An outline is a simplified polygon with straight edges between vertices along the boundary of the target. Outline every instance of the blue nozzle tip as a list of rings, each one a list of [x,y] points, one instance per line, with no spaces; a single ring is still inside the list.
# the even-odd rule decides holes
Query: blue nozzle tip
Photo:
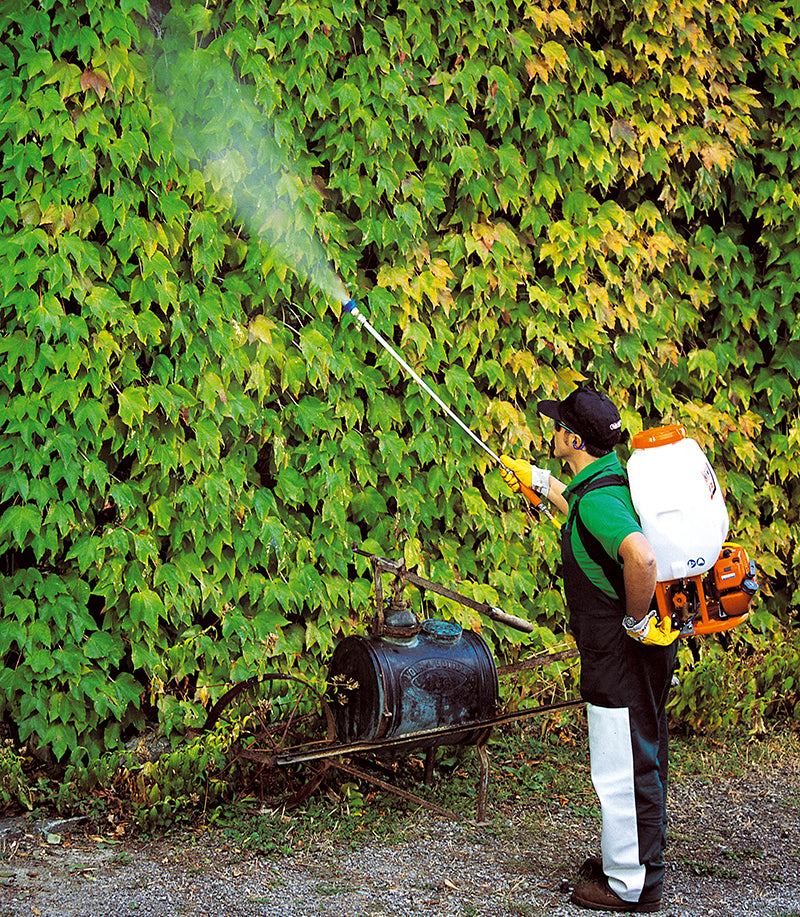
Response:
[[[348,313],[353,311],[356,307],[356,302],[352,299],[351,299],[344,303],[343,304],[343,310]]]

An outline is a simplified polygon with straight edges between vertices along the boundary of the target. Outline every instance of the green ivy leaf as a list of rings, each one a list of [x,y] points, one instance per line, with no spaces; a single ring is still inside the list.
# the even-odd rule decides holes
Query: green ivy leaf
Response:
[[[31,504],[25,504],[8,507],[0,518],[0,535],[11,533],[15,545],[22,548],[28,543],[31,536],[38,535],[42,525],[42,514],[38,506]]]
[[[144,388],[138,387],[133,387],[127,389],[120,393],[119,398],[119,415],[122,420],[128,427],[141,426],[143,422],[144,415],[148,410],[148,403]]]
[[[704,349],[693,352],[689,357],[688,366],[690,373],[698,372],[703,380],[710,375],[714,377],[718,376],[718,367],[716,355],[713,351]]]
[[[120,642],[118,637],[102,631],[94,631],[90,636],[84,645],[83,650],[87,658],[94,659],[103,659],[118,660],[121,654]]]
[[[145,626],[154,632],[158,630],[160,619],[164,616],[165,610],[163,602],[156,593],[148,589],[143,589],[130,596],[130,616],[137,627]]]
[[[772,366],[778,370],[785,370],[796,383],[800,383],[800,341],[791,341],[778,347],[772,362]]]

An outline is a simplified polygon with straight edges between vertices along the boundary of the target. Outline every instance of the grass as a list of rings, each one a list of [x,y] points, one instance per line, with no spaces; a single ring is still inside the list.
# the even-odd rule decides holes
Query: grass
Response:
[[[407,820],[420,806],[349,776],[339,780],[334,768],[331,777],[303,806],[290,812],[260,809],[256,799],[243,799],[217,808],[208,821],[233,845],[263,853],[289,854],[311,847],[323,836],[330,842],[354,848],[377,839],[389,845],[402,837]],[[578,815],[596,811],[589,778],[588,760],[580,715],[572,711],[546,722],[496,730],[489,743],[490,766],[487,833],[505,834],[511,813],[517,813],[522,805],[527,809],[538,800],[552,802],[553,796]],[[474,747],[448,747],[438,750],[434,784],[430,788],[424,785],[424,750],[383,763],[379,779],[453,812],[459,818],[470,820],[475,818],[479,764]],[[369,769],[367,762],[358,762],[363,769]]]
[[[234,847],[267,854],[294,854],[323,842],[353,848],[378,840],[388,845],[402,838],[410,818],[419,819],[418,805],[332,768],[326,781],[302,807],[291,811],[264,809],[257,798],[243,796],[240,788],[228,787],[211,802],[201,796],[202,804],[195,803],[179,784],[174,789],[174,812],[169,828],[154,827],[153,836],[192,829],[218,833]],[[488,745],[490,764],[487,823],[475,837],[505,836],[556,808],[566,816],[599,820],[599,811],[590,778],[585,712],[578,708],[496,729]],[[779,767],[787,755],[800,755],[800,727],[789,721],[756,738],[742,728],[706,736],[674,735],[670,742],[672,785],[708,780],[713,776],[738,777],[758,768]],[[475,819],[479,768],[477,752],[470,746],[438,749],[434,785],[424,786],[424,750],[406,754],[384,764],[380,777],[390,784],[447,809],[468,824]],[[90,794],[90,819],[101,830],[108,813],[103,810],[103,800],[118,821],[125,821],[125,798],[96,787]],[[80,811],[84,803],[77,789],[72,804]],[[135,824],[129,824],[128,833],[135,832]]]
[[[530,721],[496,731],[489,743],[490,763],[487,823],[475,837],[506,836],[558,805],[568,816],[599,819],[599,811],[590,778],[585,718],[582,711],[567,711],[548,720]],[[388,845],[402,838],[408,819],[417,816],[418,806],[349,776],[337,781],[335,768],[327,783],[300,808],[291,812],[247,812],[247,804],[223,806],[214,820],[227,838],[237,846],[265,852],[295,853],[319,843],[321,838],[332,844],[355,847],[379,839]],[[713,775],[738,777],[756,768],[779,766],[787,754],[800,754],[800,730],[791,725],[763,738],[753,738],[743,729],[706,737],[676,735],[671,740],[671,779],[675,785]],[[475,818],[479,768],[477,752],[471,746],[439,749],[433,787],[423,786],[424,753],[407,754],[390,765],[391,775],[382,772],[381,779],[449,810],[468,822]]]
[[[735,870],[717,863],[709,863],[693,859],[689,860],[683,860],[683,865],[689,874],[699,878],[715,877],[715,878],[735,880],[739,878],[739,873]]]
[[[119,866],[126,866],[130,865],[133,859],[132,855],[128,852],[121,852],[111,857],[109,861],[111,864]]]
[[[758,767],[779,765],[785,756],[800,753],[800,725],[794,720],[783,725],[775,724],[762,736],[751,735],[745,728],[741,727],[705,736],[677,735],[672,737],[670,745],[671,767],[677,778],[692,778],[697,775],[715,775],[729,777],[741,776]]]
[[[315,887],[315,894],[323,896],[330,896],[349,893],[356,890],[353,885],[325,884],[323,883]]]

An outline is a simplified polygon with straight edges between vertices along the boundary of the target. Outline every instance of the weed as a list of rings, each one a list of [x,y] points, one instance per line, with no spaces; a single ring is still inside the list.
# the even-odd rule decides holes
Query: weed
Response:
[[[754,736],[741,726],[729,729],[715,736],[673,736],[670,743],[671,768],[677,780],[688,777],[722,775],[728,777],[742,776],[748,773],[756,766],[763,764],[779,764],[786,753],[800,753],[800,732],[791,726],[767,737]]]
[[[763,860],[765,856],[763,849],[759,847],[749,847],[737,850],[723,849],[723,854],[726,859],[733,861]]]
[[[349,893],[357,890],[354,886],[332,885],[326,885],[325,884],[316,886],[315,890],[317,894],[324,896],[329,896]]]
[[[509,914],[515,917],[531,917],[534,913],[534,907],[528,903],[520,902],[513,902],[509,904],[508,909]]]
[[[7,743],[0,749],[0,810],[8,806],[19,806],[29,810],[33,808],[31,788],[25,774],[25,762],[24,755],[16,751]]]
[[[735,880],[739,878],[739,873],[730,868],[697,860],[687,860],[683,862],[688,872],[692,875],[703,878],[710,877]]]

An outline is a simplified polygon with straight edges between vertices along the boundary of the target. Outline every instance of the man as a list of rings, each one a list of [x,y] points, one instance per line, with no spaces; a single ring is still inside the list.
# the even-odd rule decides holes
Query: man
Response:
[[[660,908],[664,873],[663,853],[666,843],[666,801],[668,761],[666,703],[676,657],[676,631],[651,608],[656,582],[656,558],[635,514],[625,473],[613,449],[621,436],[621,415],[605,395],[583,386],[561,401],[541,401],[537,410],[555,421],[554,456],[569,466],[574,476],[567,487],[544,470],[525,461],[501,458],[512,473],[503,472],[504,481],[515,491],[521,482],[543,495],[568,517],[561,534],[563,576],[570,623],[581,657],[581,694],[587,704],[591,773],[602,813],[601,857],[591,857],[582,867],[570,900],[585,908],[613,911],[652,912]]]

